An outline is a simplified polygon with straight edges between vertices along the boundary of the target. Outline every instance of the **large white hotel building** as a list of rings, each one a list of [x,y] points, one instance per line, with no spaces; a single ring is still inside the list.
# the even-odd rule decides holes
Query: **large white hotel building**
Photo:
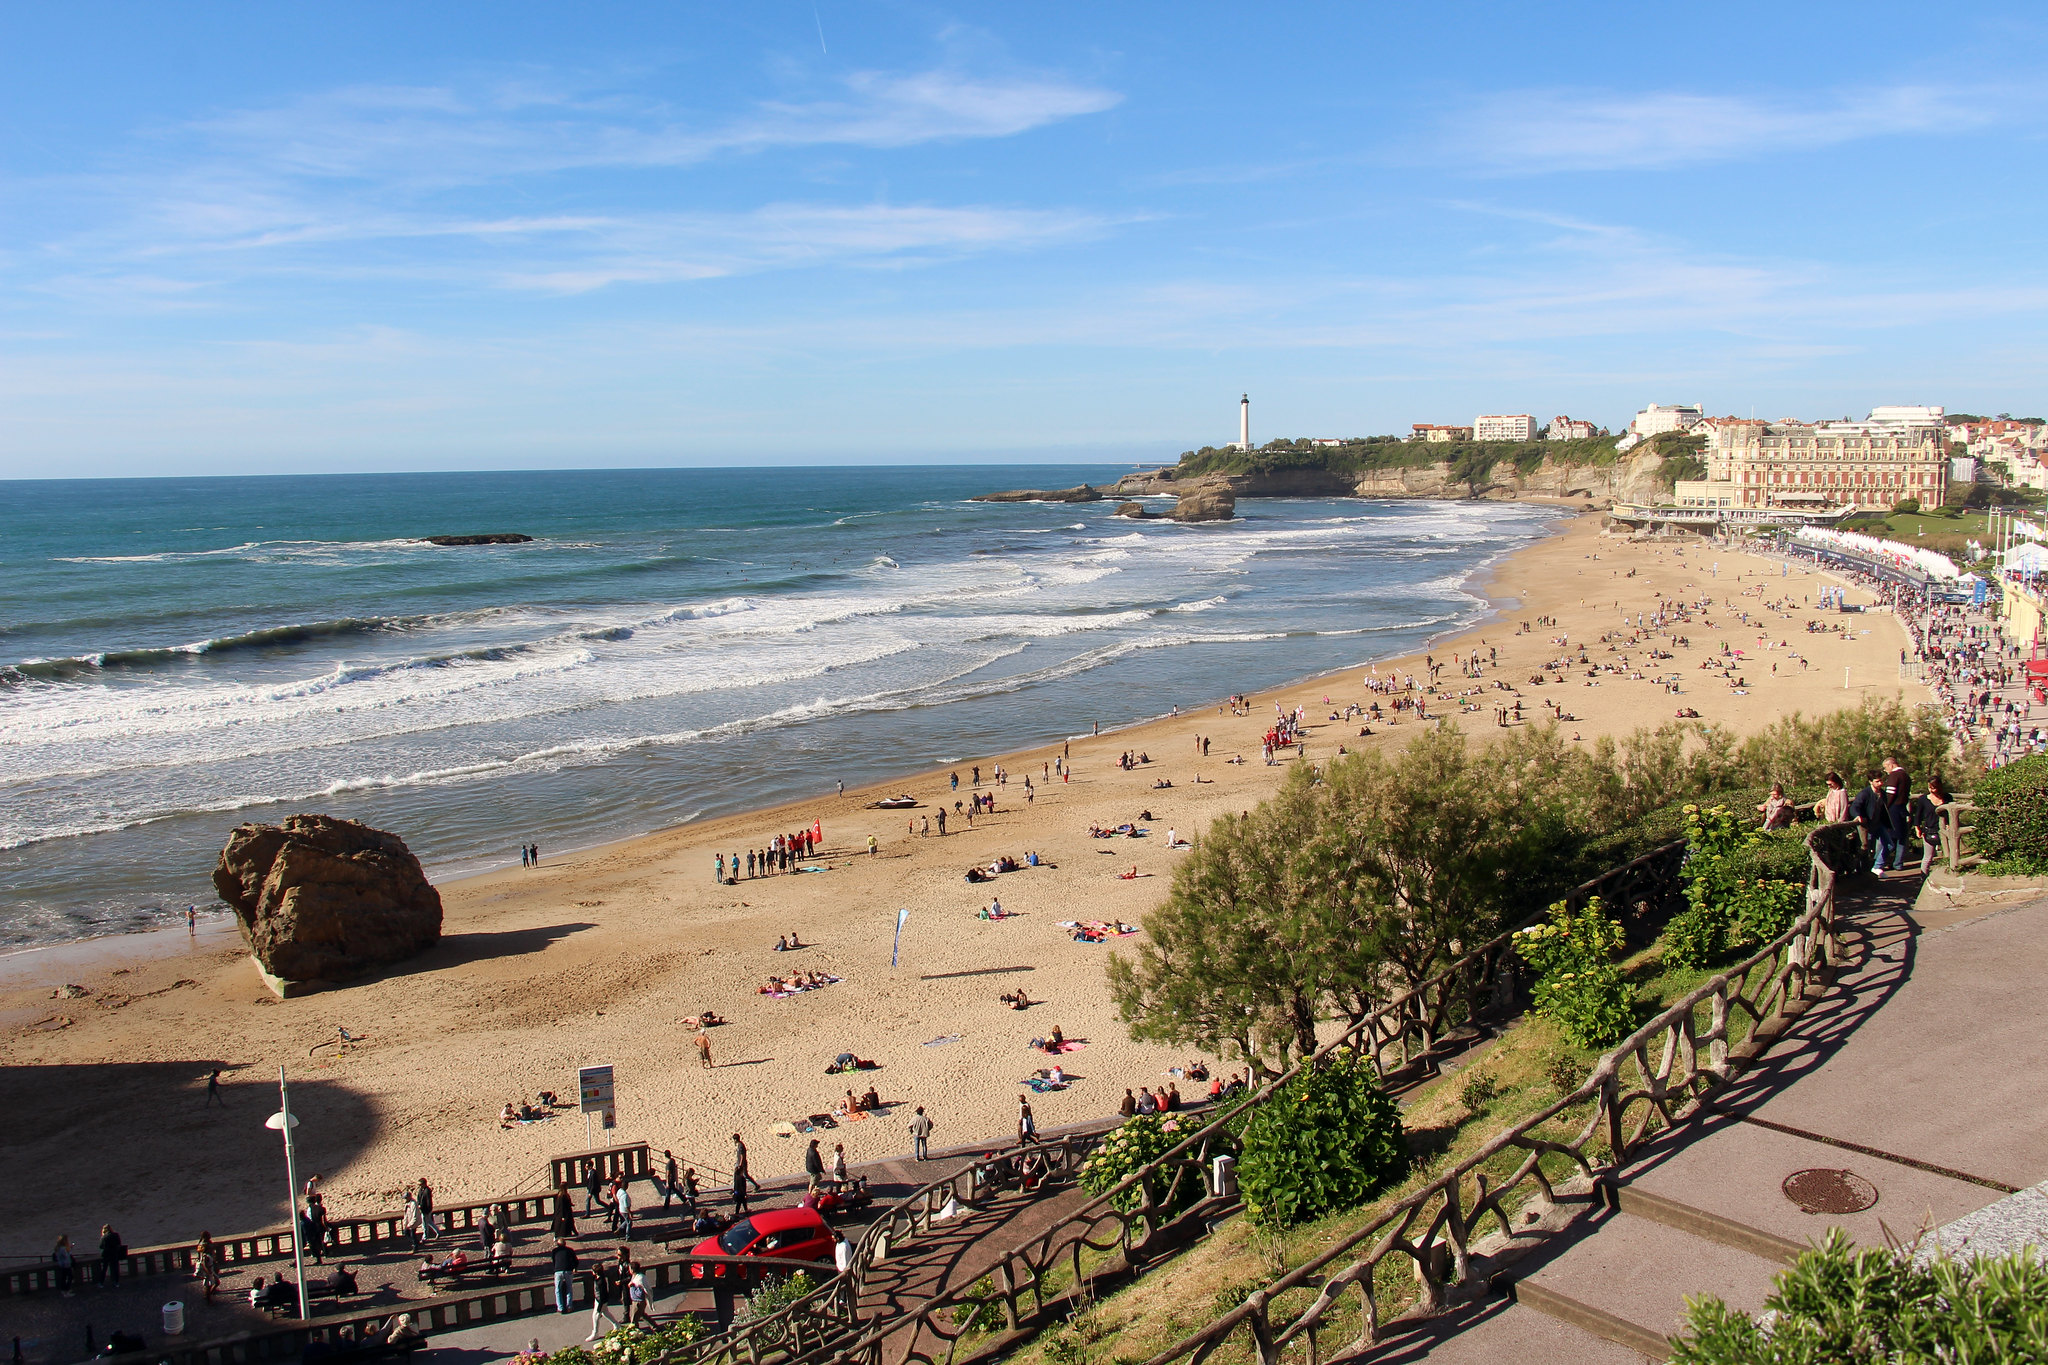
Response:
[[[1876,407],[1865,421],[1774,422],[1712,417],[1692,428],[1707,431],[1706,479],[1678,481],[1673,500],[1684,508],[1776,507],[1811,510],[1849,505],[1868,510],[1887,510],[1909,497],[1928,507],[1939,506],[1946,496],[1949,472],[1943,407]]]

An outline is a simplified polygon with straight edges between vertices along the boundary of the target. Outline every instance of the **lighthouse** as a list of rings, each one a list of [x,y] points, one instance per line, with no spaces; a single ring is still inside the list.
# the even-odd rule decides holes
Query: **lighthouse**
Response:
[[[1247,452],[1251,449],[1249,437],[1249,398],[1247,393],[1241,398],[1240,411],[1240,436],[1237,448]]]

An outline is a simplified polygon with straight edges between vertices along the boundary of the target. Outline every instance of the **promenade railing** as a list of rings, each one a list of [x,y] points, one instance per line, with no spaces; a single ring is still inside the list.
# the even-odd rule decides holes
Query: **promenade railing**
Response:
[[[1977,807],[1966,799],[1957,799],[1938,807],[1939,835],[1943,865],[1952,873],[1960,873],[1968,868],[1982,864],[1986,860],[1982,854],[1969,850],[1969,838],[1974,825],[1965,822],[1964,817],[1976,811]]]
[[[510,1228],[548,1223],[554,1216],[558,1191],[550,1189],[435,1207],[434,1216],[440,1237],[478,1232],[488,1210],[501,1209]],[[403,1212],[384,1212],[369,1215],[329,1217],[324,1226],[328,1234],[328,1255],[369,1255],[411,1243]],[[570,1188],[581,1184],[585,1163],[595,1163],[605,1178],[650,1179],[649,1145],[642,1143],[552,1157],[547,1172],[556,1179],[571,1171]],[[289,1225],[211,1238],[220,1269],[293,1257],[295,1232]],[[151,1275],[191,1275],[196,1271],[197,1240],[130,1248],[120,1264],[122,1280]],[[19,1294],[57,1288],[58,1269],[45,1258],[41,1262],[0,1267],[0,1294]],[[102,1271],[98,1256],[81,1254],[73,1278],[87,1281]]]

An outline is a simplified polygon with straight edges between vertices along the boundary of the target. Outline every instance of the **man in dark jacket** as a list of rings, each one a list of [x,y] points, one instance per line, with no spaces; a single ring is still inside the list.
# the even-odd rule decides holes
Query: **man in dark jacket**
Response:
[[[1850,817],[1856,824],[1867,849],[1875,847],[1875,860],[1872,867],[1873,873],[1881,869],[1884,849],[1881,840],[1889,831],[1889,816],[1885,804],[1881,774],[1871,773],[1865,787],[1851,802]]]
[[[1885,774],[1883,784],[1887,822],[1887,856],[1884,860],[1889,870],[1898,870],[1902,862],[1909,831],[1910,775],[1897,756],[1888,756],[1884,762]]]
[[[556,1309],[559,1314],[566,1314],[571,1311],[573,1278],[579,1259],[573,1249],[566,1241],[558,1239],[551,1253]]]

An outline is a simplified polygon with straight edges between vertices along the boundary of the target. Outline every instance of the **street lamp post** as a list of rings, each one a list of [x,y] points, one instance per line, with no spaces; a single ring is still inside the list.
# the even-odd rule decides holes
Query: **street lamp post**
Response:
[[[302,1224],[298,1207],[298,1187],[295,1170],[293,1131],[299,1122],[290,1112],[289,1094],[284,1068],[280,1065],[279,1074],[280,1094],[280,1110],[265,1121],[267,1127],[282,1132],[288,1183],[287,1207],[291,1231],[296,1288],[296,1316],[303,1320],[306,1316],[307,1294],[304,1277]]]

